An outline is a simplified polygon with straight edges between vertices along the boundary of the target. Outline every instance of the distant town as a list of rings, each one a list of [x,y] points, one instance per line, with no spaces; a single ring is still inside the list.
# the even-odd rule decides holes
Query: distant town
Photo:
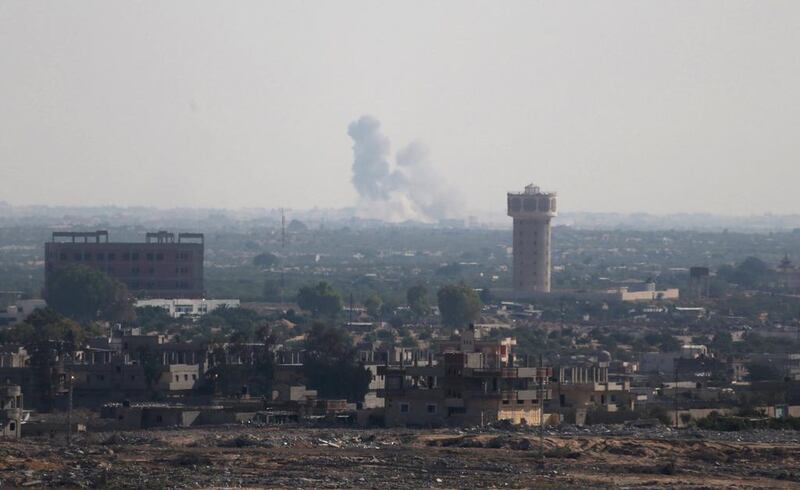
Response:
[[[557,195],[531,185],[506,196],[511,230],[481,226],[477,220],[426,227],[382,225],[308,224],[281,211],[278,219],[208,220],[209,228],[173,223],[180,232],[149,228],[143,223],[43,218],[37,223],[7,225],[0,236],[3,310],[0,314],[0,425],[4,438],[74,441],[96,434],[176,428],[250,427],[409,428],[484,428],[512,426],[542,431],[570,427],[620,426],[702,430],[800,429],[800,268],[793,262],[800,251],[800,231],[773,232],[597,230],[558,226]]]

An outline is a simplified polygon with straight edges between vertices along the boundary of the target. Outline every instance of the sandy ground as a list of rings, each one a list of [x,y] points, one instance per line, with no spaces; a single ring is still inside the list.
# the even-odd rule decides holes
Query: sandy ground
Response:
[[[179,429],[79,435],[69,448],[61,441],[34,439],[0,442],[0,487],[173,488],[403,488],[569,488],[592,487],[649,488],[800,488],[800,443],[764,443],[740,442],[685,435],[670,439],[623,436],[547,436],[544,441],[545,464],[542,469],[538,435],[529,432],[433,430],[357,430],[353,429],[263,428],[237,426],[200,429]]]

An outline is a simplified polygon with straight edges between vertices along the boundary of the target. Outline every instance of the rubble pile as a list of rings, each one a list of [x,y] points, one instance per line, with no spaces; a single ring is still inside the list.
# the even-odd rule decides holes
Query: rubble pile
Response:
[[[487,428],[419,430],[381,429],[372,430],[229,426],[203,429],[172,429],[76,435],[69,447],[62,441],[47,438],[0,442],[0,487],[141,488],[215,488],[224,487],[335,488],[484,488],[606,486],[611,482],[631,487],[726,487],[744,481],[750,487],[790,486],[800,484],[800,447],[795,433],[761,431],[749,433],[721,434],[689,430],[647,429],[613,426],[547,428],[542,439],[537,428],[506,430],[492,426]],[[545,466],[541,467],[540,440],[543,444]]]

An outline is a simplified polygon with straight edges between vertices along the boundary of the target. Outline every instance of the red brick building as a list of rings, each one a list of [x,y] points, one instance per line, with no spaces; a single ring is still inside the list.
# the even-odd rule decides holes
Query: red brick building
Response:
[[[203,274],[204,238],[200,233],[181,233],[177,235],[164,231],[146,234],[145,242],[108,242],[108,231],[90,232],[53,232],[51,241],[45,244],[45,289],[56,271],[69,265],[84,265],[100,269],[112,277],[124,283],[137,298],[202,298],[204,294]]]

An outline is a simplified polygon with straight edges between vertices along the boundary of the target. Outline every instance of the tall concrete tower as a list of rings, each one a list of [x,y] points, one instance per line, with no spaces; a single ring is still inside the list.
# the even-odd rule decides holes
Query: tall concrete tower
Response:
[[[507,193],[508,215],[513,218],[513,289],[517,293],[551,292],[551,219],[557,215],[556,194],[543,192],[535,185],[531,184],[521,193]]]

